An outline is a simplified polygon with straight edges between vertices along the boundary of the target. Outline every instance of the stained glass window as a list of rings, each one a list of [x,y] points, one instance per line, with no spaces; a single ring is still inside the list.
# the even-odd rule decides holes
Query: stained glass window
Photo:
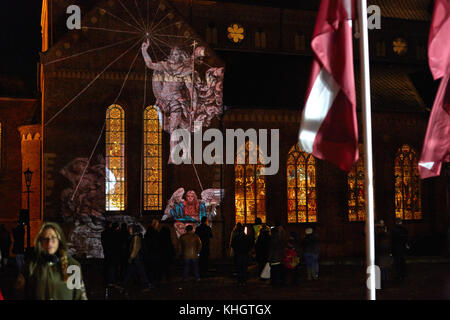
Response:
[[[160,114],[155,106],[149,106],[144,111],[144,210],[162,210],[162,131],[160,119]]]
[[[291,149],[288,155],[287,162],[287,177],[288,211],[288,223],[296,223],[317,222],[317,208],[316,185],[316,176],[315,159],[312,155],[302,151],[298,145],[294,145]]]
[[[364,158],[363,147],[360,143],[359,148],[359,159],[356,164],[353,168],[348,174],[347,183],[348,181],[348,217],[349,221],[365,221],[366,214],[365,207],[365,171]]]
[[[121,106],[115,104],[110,106],[106,112],[106,182],[105,186],[106,204],[106,211],[121,211],[125,210],[126,196],[126,183],[125,160],[125,113]]]
[[[236,160],[235,169],[235,199],[236,221],[244,224],[249,223],[254,223],[256,218],[259,217],[264,224],[266,221],[266,187],[265,176],[260,174],[261,170],[264,166],[258,162],[258,164],[249,164],[248,156],[251,151],[258,148],[247,141],[245,153],[245,164],[238,164]]]
[[[408,145],[403,145],[397,152],[394,165],[395,175],[395,210],[396,218],[400,218],[406,220],[418,220],[422,219],[421,202],[421,196],[419,179],[417,153]]]

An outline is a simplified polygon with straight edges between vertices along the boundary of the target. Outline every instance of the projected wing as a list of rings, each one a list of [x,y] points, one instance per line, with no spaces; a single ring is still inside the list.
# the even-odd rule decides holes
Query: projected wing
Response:
[[[204,202],[206,206],[215,205],[219,205],[224,195],[224,189],[215,189],[211,188],[209,189],[205,189],[201,194],[202,201]]]
[[[161,220],[163,221],[167,219],[171,216],[170,210],[173,209],[176,203],[180,203],[182,200],[184,193],[185,193],[184,188],[178,188],[173,194],[169,200],[165,210],[164,213],[164,215]]]

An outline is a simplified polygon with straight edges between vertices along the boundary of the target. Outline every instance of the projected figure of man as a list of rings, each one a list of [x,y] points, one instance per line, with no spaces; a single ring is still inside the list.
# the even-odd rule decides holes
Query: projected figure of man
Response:
[[[150,44],[149,39],[141,45],[142,54],[147,67],[154,70],[152,79],[153,89],[156,99],[156,104],[164,112],[166,123],[165,129],[170,133],[179,128],[184,128],[190,123],[181,117],[188,117],[191,102],[192,92],[192,67],[190,63],[190,59],[187,53],[177,47],[172,48],[167,60],[158,62],[153,62],[147,51]]]

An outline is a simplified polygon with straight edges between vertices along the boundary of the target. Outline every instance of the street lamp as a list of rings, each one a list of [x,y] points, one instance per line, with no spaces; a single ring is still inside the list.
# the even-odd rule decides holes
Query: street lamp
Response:
[[[27,230],[27,249],[31,248],[30,247],[30,191],[31,183],[33,172],[28,168],[24,173],[25,178],[25,182],[27,189],[27,207],[28,211]]]

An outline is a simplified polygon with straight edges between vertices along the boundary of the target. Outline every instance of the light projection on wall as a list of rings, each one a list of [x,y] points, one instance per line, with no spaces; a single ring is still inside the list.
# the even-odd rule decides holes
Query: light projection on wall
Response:
[[[125,190],[126,186],[125,165],[125,113],[121,106],[116,104],[109,106],[106,112],[106,129],[105,133],[106,141],[105,150],[106,148],[106,172],[108,173],[105,177],[105,193],[106,197],[105,202],[105,207],[107,211],[121,211],[125,210],[126,200],[126,194]]]
[[[264,166],[261,164],[250,164],[246,159],[245,164],[235,164],[235,210],[236,214],[235,218],[235,222],[245,224],[250,223],[254,223],[257,217],[261,219],[264,224],[266,221],[266,187],[265,176],[261,175],[261,171]],[[245,158],[249,159],[249,152],[259,152],[257,146],[249,142],[247,142],[245,146]],[[238,150],[238,155],[243,154],[241,150]]]
[[[230,41],[236,44],[241,42],[243,41],[245,36],[244,33],[244,29],[240,24],[236,24],[236,23],[228,26],[227,31],[227,36]]]
[[[396,218],[400,218],[406,220],[418,220],[422,219],[420,182],[419,179],[417,154],[410,146],[405,144],[397,152],[394,163],[395,177],[395,212]]]
[[[362,145],[360,143],[359,148],[359,159],[356,164],[353,168],[348,174],[347,180],[348,184],[348,218],[350,222],[357,221],[365,221],[366,214],[365,207],[365,175],[364,154]]]
[[[176,129],[185,129],[193,132],[195,122],[202,122],[204,127],[208,127],[212,119],[222,113],[223,79],[224,75],[224,71],[223,67],[209,67],[202,75],[201,71],[206,55],[206,49],[200,46],[195,48],[192,54],[181,48],[176,46],[172,47],[168,56],[163,61],[156,61],[152,59],[148,52],[151,42],[148,40],[142,44],[142,54],[147,67],[153,71],[152,82],[153,92],[156,98],[156,104],[164,114],[164,129],[171,134]]]
[[[162,131],[160,113],[156,106],[148,106],[144,111],[144,159],[144,210],[162,210]]]
[[[178,237],[185,233],[185,227],[188,225],[192,225],[194,229],[198,226],[202,218],[206,217],[211,221],[216,215],[216,210],[224,196],[224,189],[206,189],[201,192],[201,198],[200,200],[194,190],[190,190],[185,193],[184,188],[178,188],[173,194],[167,204],[162,221],[174,221],[174,227]]]
[[[80,232],[75,234],[85,239],[75,250],[87,250],[91,256],[100,256],[99,236],[105,221],[122,217],[127,207],[127,170],[126,138],[125,116],[124,109],[118,104],[131,81],[133,90],[137,89],[134,101],[142,101],[142,109],[151,104],[159,111],[162,122],[161,129],[170,133],[175,129],[187,129],[192,131],[196,122],[207,128],[215,118],[222,114],[222,101],[224,69],[222,61],[210,50],[169,1],[161,0],[138,0],[134,1],[101,1],[83,14],[81,30],[71,30],[64,41],[54,43],[40,58],[47,73],[73,70],[83,72],[88,69],[95,73],[94,77],[81,78],[72,95],[63,100],[49,92],[47,96],[50,100],[55,99],[55,105],[44,109],[44,129],[55,125],[57,130],[65,131],[58,119],[66,110],[86,107],[86,103],[78,101],[80,97],[88,99],[86,94],[94,94],[94,100],[98,97],[107,102],[91,101],[92,105],[105,103],[111,107],[100,118],[105,121],[95,145],[85,147],[90,149],[81,154],[66,155],[68,160],[90,155],[85,161],[84,170],[80,170],[79,162],[67,164],[63,175],[75,186],[61,192],[50,187],[45,197],[61,193],[61,205],[64,209],[62,214],[72,218]],[[161,141],[156,142],[157,133],[154,129],[155,119],[153,111],[148,111],[146,132],[147,138],[145,149],[147,155],[142,166],[142,210],[162,210]],[[96,151],[101,140],[105,139],[105,157],[94,166]],[[55,17],[67,18],[66,8],[55,7],[53,13]],[[95,95],[97,88],[107,88],[101,95]],[[98,217],[95,223],[85,217]],[[77,120],[80,127],[87,124]],[[70,92],[65,84],[63,92]],[[46,139],[46,147],[53,148]],[[97,181],[92,182],[94,171]],[[93,240],[96,244],[91,246]]]
[[[312,155],[302,151],[297,144],[292,147],[288,155],[287,162],[287,183],[288,205],[288,223],[296,223],[317,222],[317,207],[316,184],[316,176],[315,159]]]

